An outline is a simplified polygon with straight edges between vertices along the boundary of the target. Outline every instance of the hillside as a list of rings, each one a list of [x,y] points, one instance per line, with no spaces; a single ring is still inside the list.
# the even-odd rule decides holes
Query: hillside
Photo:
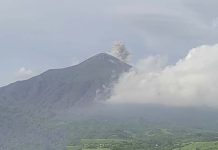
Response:
[[[28,105],[36,107],[36,106],[45,107],[69,107],[73,106],[77,104],[81,104],[85,105],[94,101],[101,101],[105,100],[110,96],[110,92],[113,84],[119,77],[123,73],[129,70],[131,66],[127,64],[112,56],[105,53],[101,53],[92,57],[85,61],[77,65],[66,68],[60,69],[55,69],[49,70],[39,75],[28,80],[22,81],[17,82],[4,87],[0,88],[0,96],[1,104],[9,105],[24,106],[28,106]]]

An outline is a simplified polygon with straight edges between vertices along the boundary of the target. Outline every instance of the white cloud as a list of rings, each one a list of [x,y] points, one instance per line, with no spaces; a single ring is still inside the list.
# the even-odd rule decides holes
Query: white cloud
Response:
[[[24,67],[22,67],[17,71],[16,76],[16,78],[19,80],[24,80],[29,78],[33,76],[34,74],[35,73],[31,70]]]
[[[157,67],[162,65],[158,65],[161,61],[156,60],[151,62],[157,62],[155,63],[150,63],[151,58],[145,59],[144,68],[142,68],[142,65],[137,69],[125,74],[120,78],[119,83],[115,86],[114,91],[114,95],[111,97],[110,102],[119,103],[152,103],[168,105],[177,106],[200,106],[204,105],[211,106],[218,106],[218,100],[217,102],[218,92],[218,44],[213,46],[203,46],[196,48],[192,49],[186,57],[182,59],[172,66],[158,67],[163,69],[158,69],[150,70],[145,68],[152,68],[152,66]]]
[[[141,60],[137,63],[136,68],[138,71],[149,72],[156,72],[162,70],[167,64],[167,59],[168,61],[167,57],[155,56],[150,56],[145,59]]]

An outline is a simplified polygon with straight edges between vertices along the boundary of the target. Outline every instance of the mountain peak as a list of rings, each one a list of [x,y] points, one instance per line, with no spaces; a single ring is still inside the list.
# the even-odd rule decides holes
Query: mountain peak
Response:
[[[95,57],[114,57],[108,54],[109,53],[101,52],[103,53],[99,53],[95,55],[93,56]]]
[[[124,64],[124,62],[117,58],[107,53],[101,53],[97,54],[83,62],[85,63],[89,63],[93,61],[99,61],[97,62],[101,61],[101,63],[104,62],[115,63],[120,64]]]
[[[0,87],[0,99],[7,101],[11,103],[16,103],[16,105],[23,104],[30,104],[36,106],[36,105],[48,107],[60,107],[58,106],[69,107],[75,104],[84,104],[92,102],[96,100],[106,100],[110,95],[113,83],[118,79],[121,74],[128,71],[132,67],[117,58],[106,53],[101,53],[94,56],[75,66],[59,69],[54,69],[47,71],[40,75],[32,78],[28,80],[18,82],[5,87],[2,90]]]

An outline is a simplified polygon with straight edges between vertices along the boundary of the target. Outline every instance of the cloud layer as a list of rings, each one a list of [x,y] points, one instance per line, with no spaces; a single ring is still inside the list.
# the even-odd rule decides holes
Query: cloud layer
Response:
[[[161,59],[161,57],[150,57],[141,62],[140,65],[128,73],[124,74],[120,79],[118,84],[114,87],[114,95],[111,97],[110,102],[117,103],[151,103],[168,105],[173,106],[218,106],[218,99],[217,101],[218,93],[218,44],[211,46],[203,46],[196,48],[192,49],[185,58],[178,61],[175,65],[169,66],[165,65],[165,59]]]
[[[17,81],[18,80],[24,80],[29,78],[33,76],[34,76],[34,72],[32,70],[28,69],[24,68],[26,67],[21,67],[16,74]]]

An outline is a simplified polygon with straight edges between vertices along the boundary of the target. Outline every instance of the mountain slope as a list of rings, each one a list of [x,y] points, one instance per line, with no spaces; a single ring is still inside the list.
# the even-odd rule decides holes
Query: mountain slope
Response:
[[[120,75],[124,72],[128,71],[131,67],[131,66],[110,55],[103,53],[96,55],[78,65],[66,68],[49,70],[45,72],[40,75],[24,81],[20,81],[1,88],[0,89],[0,96],[1,104],[6,104],[23,105],[21,106],[29,105],[47,107],[68,107],[72,106],[76,104],[86,104],[94,101],[95,100],[104,100],[110,96],[110,90],[113,82],[117,80]]]

